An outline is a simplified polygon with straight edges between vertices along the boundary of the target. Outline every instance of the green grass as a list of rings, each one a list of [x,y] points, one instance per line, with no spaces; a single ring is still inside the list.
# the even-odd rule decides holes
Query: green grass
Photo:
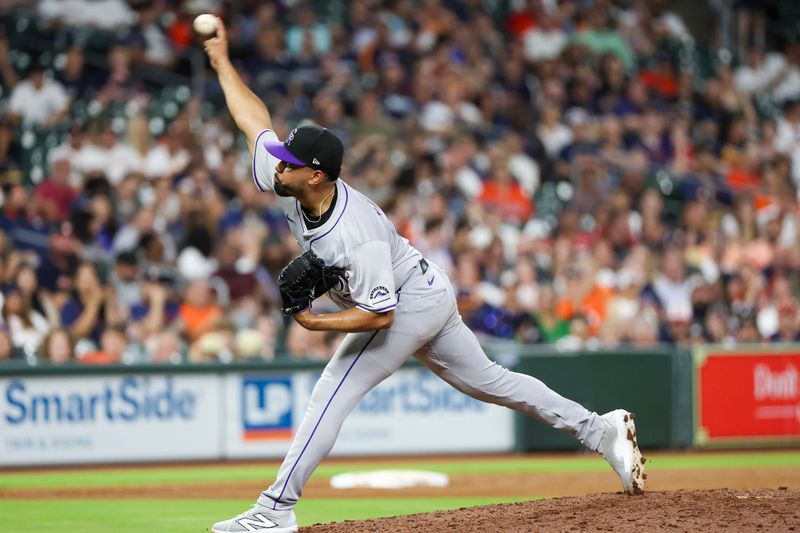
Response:
[[[0,504],[0,514],[3,518],[3,531],[78,533],[134,533],[151,532],[166,533],[203,532],[214,522],[237,515],[251,505],[252,501],[222,500],[51,500],[47,502],[15,500],[2,500]],[[318,499],[301,501],[297,510],[298,519],[301,526],[345,520],[354,520],[417,513],[504,502],[521,501],[520,499],[456,498],[427,498],[395,500],[387,498],[364,499]]]
[[[238,514],[252,504],[250,500],[51,499],[49,500],[0,500],[0,514],[3,518],[2,531],[16,531],[74,533],[136,533],[154,531],[159,533],[202,532],[213,522]],[[7,471],[0,473],[0,489],[49,487],[54,488],[205,482],[258,480],[269,483],[277,468],[276,462],[265,462],[264,466],[242,465],[125,468],[101,470],[62,470],[31,472]],[[381,460],[351,464],[337,461],[322,465],[314,475],[323,479],[342,472],[390,468],[428,469],[450,474],[487,474],[553,472],[587,472],[607,470],[609,466],[599,457],[566,455],[562,457],[545,456],[511,457],[503,459],[441,461],[429,460],[416,462]],[[338,499],[303,499],[297,507],[301,525],[409,514],[523,500],[519,498],[376,498]],[[650,457],[648,467],[652,470],[712,468],[717,469],[759,467],[800,468],[800,451],[771,451],[767,452],[747,452],[656,454]]]
[[[250,465],[224,465],[212,467],[170,467],[160,468],[144,467],[138,470],[127,468],[105,470],[73,471],[11,472],[0,473],[0,488],[30,488],[45,487],[54,488],[120,485],[129,486],[204,482],[262,480],[266,483],[274,476],[277,469],[276,462],[266,464],[263,468]],[[487,474],[557,472],[586,472],[605,471],[609,466],[598,456],[534,457],[510,457],[506,459],[449,461],[421,461],[416,463],[383,461],[351,464],[339,462],[321,465],[314,474],[315,478],[327,478],[343,472],[372,470],[384,468],[407,468],[432,470],[448,474]],[[740,452],[657,455],[650,457],[647,466],[650,471],[673,469],[772,467],[800,467],[800,451],[771,451],[767,452]]]

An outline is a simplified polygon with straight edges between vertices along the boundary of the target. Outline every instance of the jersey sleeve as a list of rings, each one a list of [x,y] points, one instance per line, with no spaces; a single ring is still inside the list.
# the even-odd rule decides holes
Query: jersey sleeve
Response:
[[[274,131],[265,128],[257,137],[253,149],[253,159],[252,163],[253,171],[253,178],[256,185],[261,191],[269,191],[273,190],[273,178],[276,166],[279,164],[280,160],[269,153],[263,145],[264,140],[278,141],[278,138]]]
[[[388,243],[381,241],[368,241],[357,246],[350,252],[350,263],[348,285],[352,299],[357,307],[370,312],[382,313],[393,309],[398,305],[392,266],[390,247]]]

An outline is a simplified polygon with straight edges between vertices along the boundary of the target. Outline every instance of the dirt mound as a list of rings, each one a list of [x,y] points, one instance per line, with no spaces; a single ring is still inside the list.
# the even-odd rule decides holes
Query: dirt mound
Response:
[[[400,532],[451,533],[483,532],[580,531],[714,531],[725,530],[748,531],[800,531],[800,491],[782,488],[775,490],[735,490],[723,489],[699,491],[647,492],[641,496],[630,497],[621,493],[559,498],[511,504],[495,505],[398,517],[320,525],[301,529],[301,533],[396,533]]]

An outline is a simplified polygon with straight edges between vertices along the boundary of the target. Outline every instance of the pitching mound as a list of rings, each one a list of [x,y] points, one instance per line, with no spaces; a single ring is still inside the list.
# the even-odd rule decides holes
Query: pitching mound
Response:
[[[512,504],[495,505],[398,517],[320,525],[300,529],[304,533],[382,533],[415,532],[436,533],[493,532],[570,531],[711,531],[726,530],[749,531],[800,531],[800,491],[781,489],[775,490],[734,490],[722,489],[701,491],[648,492],[641,496],[630,497],[621,493],[550,499]]]

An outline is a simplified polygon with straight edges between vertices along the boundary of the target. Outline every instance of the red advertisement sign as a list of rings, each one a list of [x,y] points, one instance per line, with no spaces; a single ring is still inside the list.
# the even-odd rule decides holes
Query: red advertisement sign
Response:
[[[796,351],[776,352],[705,352],[696,357],[696,420],[697,428],[695,438],[697,445],[730,442],[800,441],[800,348]]]

